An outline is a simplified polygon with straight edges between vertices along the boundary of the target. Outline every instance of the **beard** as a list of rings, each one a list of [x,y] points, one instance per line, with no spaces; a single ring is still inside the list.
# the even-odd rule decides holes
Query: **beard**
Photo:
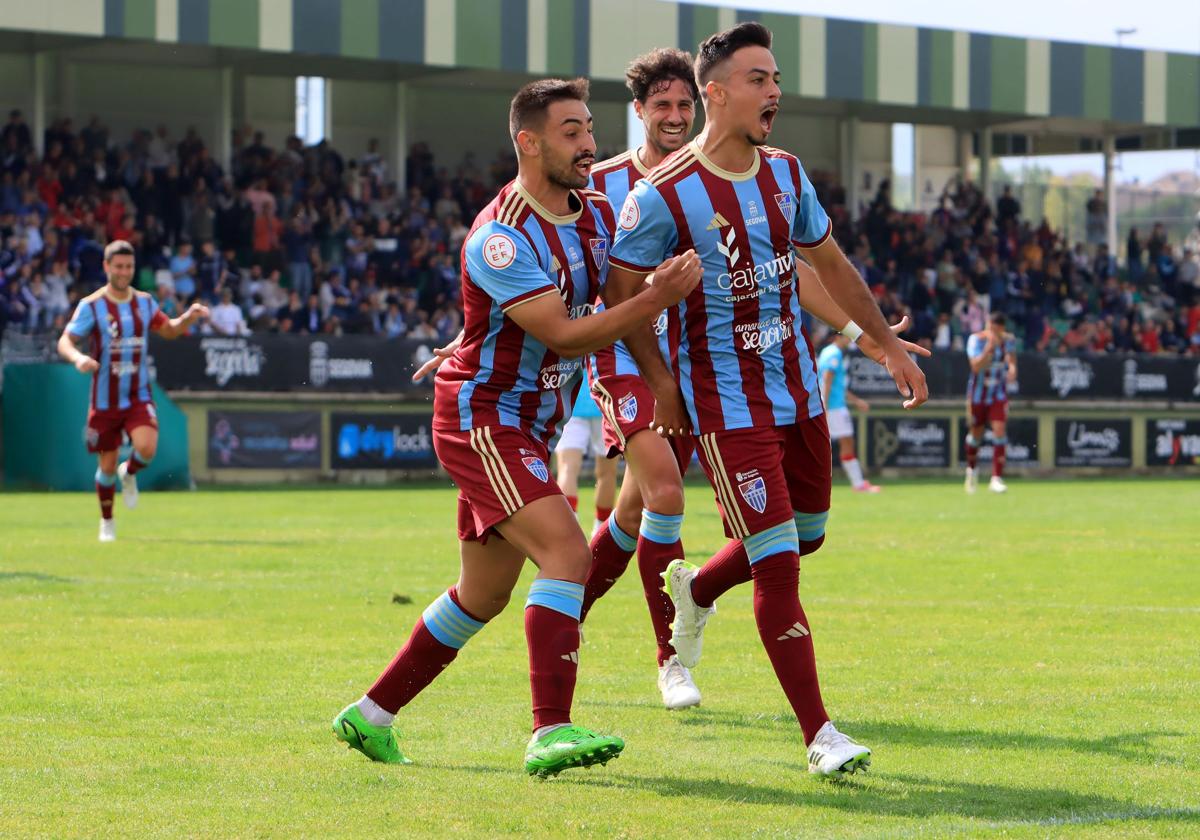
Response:
[[[586,187],[589,180],[588,175],[581,175],[576,166],[583,160],[594,160],[594,155],[586,154],[578,154],[569,161],[560,161],[552,155],[544,144],[542,148],[545,162],[545,173],[547,180],[556,185],[565,189],[580,189]]]

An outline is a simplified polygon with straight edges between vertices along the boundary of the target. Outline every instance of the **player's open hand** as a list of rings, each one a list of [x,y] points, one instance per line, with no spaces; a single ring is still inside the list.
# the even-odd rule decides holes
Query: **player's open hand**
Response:
[[[655,392],[656,401],[654,415],[650,428],[662,437],[684,436],[690,433],[690,421],[680,393],[677,387]]]
[[[886,355],[883,349],[865,333],[857,339],[856,343],[863,354],[877,363],[886,367]],[[927,357],[932,355],[929,349],[903,339],[899,339],[900,346],[907,352]],[[890,327],[891,331],[898,336],[909,329],[910,323],[909,316],[905,315],[900,322]]]
[[[654,272],[651,289],[659,297],[661,309],[673,306],[688,296],[699,282],[702,276],[702,264],[694,250],[690,249],[684,253],[667,259]]]
[[[461,344],[463,339],[463,333],[461,329],[458,335],[444,347],[437,347],[432,350],[433,356],[418,368],[412,376],[412,381],[417,382],[436,370],[447,358],[453,355]]]
[[[903,403],[904,409],[915,409],[927,401],[929,394],[925,376],[915,361],[905,350],[902,342],[898,342],[886,351],[886,357],[883,364],[893,378],[901,395],[906,398]]]
[[[80,372],[86,374],[92,373],[99,369],[99,363],[93,358],[89,356],[81,354],[74,362],[75,368]]]

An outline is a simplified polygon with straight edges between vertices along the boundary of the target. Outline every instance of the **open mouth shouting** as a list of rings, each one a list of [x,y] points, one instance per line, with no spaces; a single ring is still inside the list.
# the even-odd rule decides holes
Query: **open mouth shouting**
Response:
[[[769,134],[772,129],[774,120],[779,111],[778,105],[771,105],[760,111],[760,127],[764,133]]]
[[[594,156],[589,156],[580,157],[576,159],[574,165],[577,172],[586,180],[590,174],[590,171],[595,161]]]

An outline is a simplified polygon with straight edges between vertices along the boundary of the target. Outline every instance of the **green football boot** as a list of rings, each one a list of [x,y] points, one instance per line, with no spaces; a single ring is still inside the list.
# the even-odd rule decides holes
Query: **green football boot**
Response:
[[[351,748],[359,751],[374,761],[392,764],[412,764],[400,751],[392,726],[377,726],[369,723],[355,704],[350,704],[333,720],[332,727],[334,734]]]
[[[617,737],[600,735],[580,726],[568,724],[545,734],[539,739],[530,741],[525,755],[525,769],[528,774],[544,778],[556,776],[564,770],[577,767],[586,767],[597,763],[603,765],[620,755],[625,745],[623,740]]]

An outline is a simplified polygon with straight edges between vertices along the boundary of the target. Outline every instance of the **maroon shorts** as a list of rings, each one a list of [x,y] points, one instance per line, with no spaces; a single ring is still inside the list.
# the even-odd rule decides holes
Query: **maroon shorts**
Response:
[[[831,444],[824,414],[786,426],[751,428],[715,432],[696,436],[700,461],[714,489],[727,536],[733,539],[742,539],[793,519],[795,513],[823,513],[829,510],[832,476]]]
[[[601,375],[592,386],[592,394],[601,411],[602,419],[603,442],[608,451],[607,457],[613,458],[624,454],[627,441],[640,432],[656,433],[651,430],[656,401],[652,392],[639,375]],[[668,438],[682,476],[686,473],[695,449],[694,441],[688,436]]]
[[[970,402],[969,407],[969,413],[973,427],[994,422],[1006,422],[1008,414],[1008,400],[999,400],[986,404]]]
[[[499,535],[493,528],[531,502],[543,497],[563,494],[549,470],[549,452],[544,444],[521,429],[499,425],[477,428],[466,432],[433,430],[433,445],[438,458],[459,489],[458,504],[458,536],[460,540],[485,543],[491,534]]]
[[[123,432],[131,434],[138,427],[147,426],[157,429],[158,425],[155,407],[152,402],[133,403],[128,409],[110,410],[90,409],[85,430],[85,442],[89,453],[112,451],[119,449],[123,441]]]

